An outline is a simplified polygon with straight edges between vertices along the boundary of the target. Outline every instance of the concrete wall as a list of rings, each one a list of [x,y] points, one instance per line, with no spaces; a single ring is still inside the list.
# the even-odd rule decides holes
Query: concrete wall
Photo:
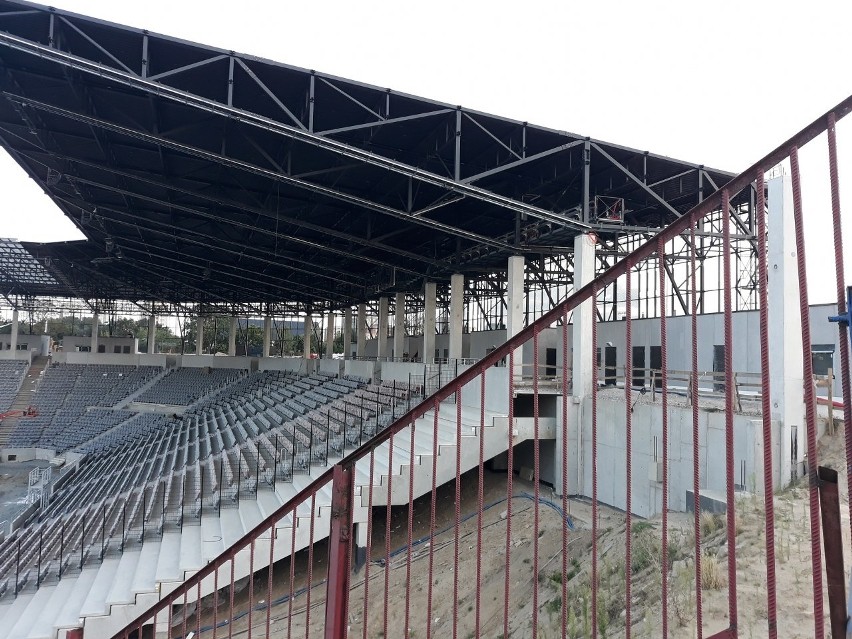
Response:
[[[362,360],[346,360],[344,364],[344,371],[346,375],[351,375],[369,379],[373,379],[378,377],[378,363],[374,361]]]
[[[31,363],[33,354],[31,350],[22,351],[18,350],[14,351],[8,350],[0,350],[0,360],[22,360]]]
[[[99,349],[102,344],[104,346],[104,354],[132,354],[138,353],[138,339],[129,337],[120,337],[98,336]],[[88,350],[91,345],[91,336],[65,336],[62,340],[62,347],[65,352],[73,352],[78,351],[82,348]],[[120,353],[115,352],[116,347],[120,348]],[[127,353],[124,350],[128,349]]]
[[[271,357],[267,358],[260,358],[258,361],[258,371],[275,370],[288,371],[306,374],[313,370],[313,362],[317,360],[306,360],[301,357]],[[219,358],[222,359],[232,359],[230,358]]]
[[[42,334],[30,334],[19,332],[18,337],[17,350],[20,352],[31,352],[33,356],[45,355],[49,352],[50,346],[50,336]],[[11,338],[11,334],[2,334],[0,337],[0,352],[10,352]],[[12,359],[18,359],[13,356]]]
[[[631,468],[633,513],[646,517],[660,513],[662,508],[662,484],[651,478],[656,474],[655,460],[662,461],[662,430],[661,405],[657,404],[637,404],[632,415],[632,443]],[[602,396],[598,398],[598,497],[600,501],[621,509],[626,507],[625,404],[624,399],[613,399]],[[669,407],[669,508],[676,511],[686,511],[686,493],[693,485],[692,408]],[[699,426],[699,453],[702,490],[724,499],[725,487],[725,417],[723,412],[701,411]],[[738,414],[734,420],[735,483],[743,485],[745,490],[762,493],[762,452],[760,422]],[[590,497],[592,492],[591,455],[591,399],[585,399],[583,406],[582,450],[583,454],[579,483],[576,456],[569,453],[569,490]],[[561,423],[561,402],[557,402],[557,424]],[[576,442],[570,442],[569,451],[576,450]],[[778,459],[776,442],[773,458]]]
[[[319,371],[324,374],[339,375],[343,372],[343,360],[337,359],[323,359],[319,361]]]
[[[120,354],[77,352],[73,351],[67,352],[55,352],[50,358],[57,363],[80,364],[98,364],[113,365],[166,367],[168,357],[164,354],[149,355],[145,354]]]
[[[250,370],[251,366],[252,358],[243,356],[230,357],[228,356],[204,355],[183,355],[178,358],[178,365],[185,368],[202,368],[206,367],[218,369],[235,369]]]

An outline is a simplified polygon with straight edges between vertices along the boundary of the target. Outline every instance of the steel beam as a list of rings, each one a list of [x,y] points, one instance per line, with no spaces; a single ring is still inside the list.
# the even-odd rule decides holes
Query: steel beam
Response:
[[[231,106],[222,104],[200,96],[140,77],[131,72],[123,72],[108,66],[65,52],[59,51],[8,33],[0,33],[0,44],[26,53],[100,77],[104,77],[113,81],[217,115],[232,119],[327,150],[344,157],[349,157],[386,170],[411,177],[422,182],[457,192],[502,208],[519,212],[574,228],[586,229],[587,225],[550,211],[455,180],[447,178],[359,148]],[[460,133],[461,110],[457,116],[457,133]]]

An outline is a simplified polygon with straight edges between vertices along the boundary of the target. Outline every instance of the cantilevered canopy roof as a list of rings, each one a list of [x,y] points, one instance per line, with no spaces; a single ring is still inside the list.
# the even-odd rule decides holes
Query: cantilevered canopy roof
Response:
[[[377,296],[378,292],[417,289],[424,277],[443,279],[455,271],[474,275],[504,269],[508,254],[564,253],[578,231],[594,228],[600,235],[659,227],[696,204],[701,187],[710,192],[730,175],[701,166],[278,63],[184,41],[20,1],[0,0],[0,142],[85,235],[85,241],[24,247],[53,277],[53,284],[17,281],[24,294],[198,303],[287,302],[334,308]]]

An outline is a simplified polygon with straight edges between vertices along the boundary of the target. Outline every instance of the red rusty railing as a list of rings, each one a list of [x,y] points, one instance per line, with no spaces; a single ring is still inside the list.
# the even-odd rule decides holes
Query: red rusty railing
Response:
[[[570,423],[571,402],[568,375],[561,375],[557,438],[566,443],[553,459],[562,465],[551,477],[559,499],[546,499],[542,491],[542,388],[537,374],[524,386],[511,374],[522,345],[533,344],[533,370],[537,372],[541,331],[557,325],[564,364],[569,359],[568,315],[622,277],[626,280],[624,336],[627,372],[632,370],[631,269],[641,261],[656,259],[659,265],[661,372],[662,504],[668,505],[671,493],[669,356],[666,284],[663,267],[668,244],[678,239],[695,248],[699,219],[728,208],[744,190],[756,184],[756,241],[760,311],[763,513],[765,520],[766,633],[775,638],[778,628],[773,469],[778,461],[772,445],[768,324],[765,173],[786,159],[790,161],[800,291],[804,380],[812,379],[802,196],[798,149],[826,131],[828,139],[838,314],[846,311],[835,123],[852,109],[852,96],[809,125],[624,258],[325,472],[213,561],[169,592],[114,637],[146,637],[152,624],[172,637],[279,636],[369,637],[444,636],[563,636],[601,633],[614,622],[628,638],[636,631],[634,588],[649,589],[638,581],[648,550],[632,547],[641,527],[634,514],[632,462],[637,454],[633,410],[639,395],[624,376],[624,469],[623,516],[623,622],[602,601],[601,583],[612,576],[597,539],[619,533],[601,529],[601,487],[609,489],[618,481],[611,466],[603,477],[598,466],[601,429],[614,427],[599,415],[603,391],[593,383],[589,403],[591,515],[588,519],[589,549],[571,544],[584,538],[569,515],[572,476],[588,472],[575,457],[585,425]],[[694,635],[703,636],[705,619],[713,637],[736,637],[741,631],[738,603],[736,492],[731,261],[725,260],[722,274],[724,293],[724,489],[728,609],[707,615],[702,558],[701,408],[697,382],[689,387],[692,453],[683,459],[692,469],[694,543],[687,558],[693,565]],[[812,385],[805,383],[805,395],[814,637],[824,637],[823,582],[815,399]],[[508,419],[489,424],[485,393],[502,379],[503,398],[532,393],[532,478],[515,478],[519,424],[513,400],[507,400]],[[661,506],[659,529],[659,620],[651,634],[671,635],[673,587],[669,508]],[[693,379],[698,379],[699,332],[695,249],[685,262],[691,287],[691,363]],[[844,412],[850,414],[848,334],[841,326],[839,336]],[[503,494],[500,517],[486,500],[486,484],[497,475]],[[355,522],[367,560],[362,570],[352,572]],[[590,560],[589,590],[580,596],[569,584]],[[591,613],[578,622],[568,599],[588,596]],[[593,379],[597,379],[598,320],[593,316],[591,330]],[[726,219],[721,237],[726,255],[731,249],[731,222]],[[485,468],[493,448],[507,452],[504,462]],[[852,428],[846,421],[846,466],[852,462]],[[541,548],[556,534],[556,554],[546,555]],[[558,512],[557,524],[543,518],[544,508]],[[827,560],[838,561],[837,548],[826,545]],[[519,483],[529,485],[532,496],[518,491]],[[531,500],[530,508],[520,508],[517,499]],[[442,471],[452,491],[442,490]],[[238,590],[247,577],[248,592]]]

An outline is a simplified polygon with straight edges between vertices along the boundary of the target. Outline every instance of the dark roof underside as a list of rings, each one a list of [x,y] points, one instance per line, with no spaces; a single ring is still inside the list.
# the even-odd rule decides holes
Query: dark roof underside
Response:
[[[507,255],[563,252],[579,229],[594,228],[605,236],[623,228],[597,218],[594,203],[623,202],[625,228],[660,227],[696,203],[701,180],[707,193],[727,180],[730,174],[630,149],[355,82],[22,2],[0,0],[0,142],[86,236],[86,241],[24,247],[54,276],[40,281],[18,280],[0,269],[0,286],[13,294],[200,303],[289,301],[319,307],[341,307],[385,291],[418,289],[423,277],[443,279],[453,272],[480,273],[503,270]],[[586,157],[589,169],[589,210],[584,216],[582,203]]]

